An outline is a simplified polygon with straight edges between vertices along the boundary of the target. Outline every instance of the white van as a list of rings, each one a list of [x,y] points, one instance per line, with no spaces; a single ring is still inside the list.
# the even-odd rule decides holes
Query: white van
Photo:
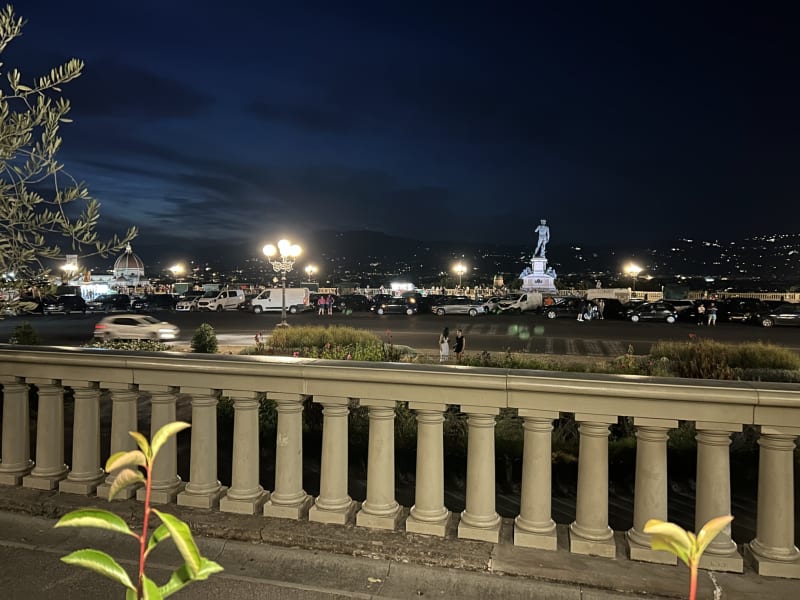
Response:
[[[543,297],[541,292],[526,292],[514,298],[500,301],[497,308],[501,312],[507,311],[514,312],[521,312],[537,310],[543,303]]]
[[[252,311],[256,314],[269,311],[280,311],[282,308],[282,300],[283,288],[270,288],[263,291],[251,301],[252,307]],[[287,311],[293,314],[311,309],[309,288],[285,288],[285,304]]]
[[[243,291],[239,289],[227,289],[219,291],[207,291],[197,300],[197,309],[201,311],[214,311],[221,312],[225,310],[237,310],[245,301],[245,295]]]

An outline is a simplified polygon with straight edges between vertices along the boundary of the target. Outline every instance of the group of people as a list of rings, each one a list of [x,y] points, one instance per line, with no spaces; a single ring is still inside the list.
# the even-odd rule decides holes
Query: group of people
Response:
[[[717,321],[718,308],[713,301],[708,308],[702,303],[697,304],[697,325],[702,325],[715,326]]]
[[[594,302],[589,301],[584,298],[580,302],[578,308],[577,321],[582,322],[586,320],[596,319],[603,320],[604,318],[605,301],[601,298],[596,299]]]
[[[331,295],[326,296],[321,294],[317,300],[318,315],[333,315],[333,313],[335,302],[335,298]]]
[[[445,327],[439,337],[440,362],[446,362],[449,360],[450,350],[450,333],[448,327]],[[453,348],[453,352],[457,362],[461,362],[462,356],[465,349],[465,337],[461,328],[457,328]]]

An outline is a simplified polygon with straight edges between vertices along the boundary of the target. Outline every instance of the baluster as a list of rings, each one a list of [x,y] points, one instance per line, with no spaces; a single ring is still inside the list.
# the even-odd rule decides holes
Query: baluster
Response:
[[[402,510],[395,498],[395,450],[394,435],[395,401],[368,399],[361,399],[360,404],[369,407],[369,433],[367,486],[366,499],[356,517],[357,526],[394,530],[398,528]]]
[[[67,477],[68,468],[64,461],[64,399],[63,388],[58,380],[30,378],[26,382],[36,385],[38,390],[38,408],[36,434],[36,448],[35,465],[30,474],[23,478],[23,487],[47,490],[53,490],[57,488],[60,481]]]
[[[418,427],[415,502],[406,521],[406,531],[445,537],[451,514],[444,505],[443,413],[446,408],[446,404],[434,404],[410,402],[409,408],[415,411]]]
[[[520,507],[520,515],[515,519],[514,534],[514,545],[549,550],[557,550],[557,538],[556,525],[552,518],[551,508],[552,448],[552,421],[560,416],[558,412],[527,409],[519,409],[518,413],[523,419],[524,442]]]
[[[228,488],[221,485],[217,477],[217,408],[220,391],[201,388],[183,387],[182,393],[191,395],[192,411],[190,472],[189,481],[177,497],[178,505],[209,509],[218,507],[220,497]]]
[[[668,498],[667,451],[668,430],[678,426],[677,421],[634,417],[637,437],[633,526],[626,534],[631,559],[662,564],[677,564],[677,558],[670,553],[663,551],[655,551],[651,549],[651,536],[643,533],[644,524],[650,519],[667,520]]]
[[[458,528],[458,537],[498,543],[501,523],[501,519],[495,509],[495,418],[500,409],[487,407],[468,407],[468,445],[466,507],[461,516]]]
[[[0,382],[3,386],[2,443],[0,458],[0,484],[20,486],[23,478],[30,473],[34,463],[30,458],[30,443],[29,386],[25,383],[24,379],[11,376],[0,376]]]
[[[232,483],[226,494],[220,501],[220,511],[253,515],[263,510],[263,506],[270,496],[259,483],[260,472],[259,441],[259,402],[257,393],[237,391],[225,390],[224,394],[234,399],[234,418],[232,472]]]
[[[73,438],[72,467],[67,479],[60,482],[59,487],[59,492],[86,495],[93,494],[97,488],[104,480],[105,472],[101,467],[100,458],[100,390],[97,383],[91,382],[82,382],[62,381],[62,385],[71,387],[73,391],[74,403]]]
[[[304,395],[289,393],[269,393],[268,397],[276,402],[278,419],[277,428],[275,480],[275,489],[263,509],[264,515],[298,520],[307,517],[310,506],[314,499],[303,490],[302,416]]]
[[[323,405],[323,431],[320,484],[320,494],[311,508],[308,517],[310,521],[343,525],[351,522],[358,507],[348,494],[348,418],[349,410],[347,398],[323,396],[315,395],[314,401]]]
[[[731,514],[730,469],[729,451],[731,431],[741,431],[741,425],[703,422],[698,421],[696,425],[697,431],[697,483],[695,517],[695,532],[699,531],[706,522],[715,517]],[[719,533],[706,549],[698,565],[704,569],[719,571],[743,572],[743,560],[737,549],[735,542],[731,539],[731,528],[729,524],[724,530]]]
[[[745,548],[759,575],[800,579],[800,552],[794,543],[795,520],[794,479],[794,461],[795,439],[800,433],[800,429],[762,426],[759,442],[759,469],[757,527],[756,538]]]
[[[165,504],[175,502],[177,496],[183,489],[185,485],[177,473],[177,437],[172,435],[160,449],[152,471],[151,502],[157,504]],[[140,390],[149,392],[151,407],[151,438],[160,428],[169,423],[176,421],[176,409],[177,397],[179,388],[170,386],[148,385],[141,385]],[[144,501],[146,492],[145,488],[139,488],[136,495],[137,500]]]
[[[570,551],[579,554],[586,554],[612,558],[616,557],[616,549],[612,531],[608,525],[608,445],[609,425],[617,422],[617,416],[575,414],[575,419],[579,424],[580,441],[579,446],[578,485],[575,521],[569,526],[570,542]]]
[[[130,436],[129,432],[138,430],[138,421],[137,414],[139,394],[138,386],[133,384],[109,383],[101,382],[101,387],[108,389],[110,393],[112,404],[111,427],[110,454],[135,450],[137,446],[136,441]],[[119,471],[115,471],[107,474],[105,481],[97,487],[97,492],[98,497],[107,499],[111,487]],[[140,485],[136,484],[124,488],[115,495],[114,500],[125,500],[134,497]]]

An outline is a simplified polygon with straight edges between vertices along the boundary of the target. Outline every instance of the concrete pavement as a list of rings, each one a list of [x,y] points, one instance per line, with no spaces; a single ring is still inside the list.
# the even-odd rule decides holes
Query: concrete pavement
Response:
[[[630,562],[625,556],[624,541],[618,534],[618,560],[573,555],[568,552],[566,528],[560,527],[557,553],[519,548],[511,544],[512,522],[506,519],[500,545],[456,539],[455,534],[457,515],[445,539],[398,532],[374,531],[351,526],[345,527],[169,506],[167,510],[190,523],[203,553],[224,566],[226,572],[189,587],[172,597],[182,598],[239,600],[246,598],[295,599],[372,598],[407,599],[411,598],[603,600],[629,598],[686,598],[689,571],[683,566],[673,567]],[[0,490],[0,598],[32,600],[55,598],[91,600],[122,596],[122,589],[99,575],[61,563],[58,559],[72,550],[88,547],[103,549],[119,560],[130,573],[135,571],[136,545],[132,538],[94,529],[52,529],[56,518],[76,508],[99,505],[97,499],[4,486]],[[765,578],[748,571],[743,575],[701,573],[699,598],[787,600],[798,597],[800,582]],[[162,583],[181,561],[171,542],[164,542],[153,554],[147,571]],[[140,525],[141,505],[133,500],[100,504],[121,515],[134,527]]]

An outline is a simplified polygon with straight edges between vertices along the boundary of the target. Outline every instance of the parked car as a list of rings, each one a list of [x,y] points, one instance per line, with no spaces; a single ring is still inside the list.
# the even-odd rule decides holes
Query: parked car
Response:
[[[149,294],[142,298],[135,298],[131,304],[131,309],[138,312],[143,311],[174,310],[176,303],[175,297],[170,294]]]
[[[257,296],[251,300],[252,311],[257,314],[264,312],[277,311],[281,311],[285,305],[286,311],[292,314],[309,310],[314,306],[311,302],[312,297],[308,288],[270,288],[263,291]]]
[[[356,294],[348,294],[340,297],[337,306],[339,310],[343,312],[362,311],[369,311],[371,303],[367,296]]]
[[[418,306],[416,298],[390,297],[375,297],[379,299],[372,304],[371,311],[378,315],[389,314],[402,314],[413,315],[418,312]]]
[[[474,317],[478,315],[487,314],[482,303],[466,296],[451,296],[446,298],[443,302],[432,307],[432,312],[439,316],[444,316],[450,314],[467,314]]]
[[[553,304],[542,306],[539,310],[540,313],[549,319],[564,318],[564,317],[576,319],[582,302],[586,302],[582,299],[577,297],[561,297],[557,298],[553,298]],[[584,311],[589,315],[588,318],[592,319],[592,311],[589,309],[594,305],[587,302],[584,306]]]
[[[662,300],[672,305],[678,314],[678,320],[696,322],[697,318],[697,314],[696,305],[694,301],[687,299],[665,299]]]
[[[85,314],[87,310],[86,302],[81,296],[73,295],[64,295],[60,296],[49,296],[44,299],[42,303],[42,311],[44,315],[55,313],[61,313],[68,314],[72,312],[80,312]]]
[[[87,302],[87,310],[94,312],[104,312],[106,313],[120,311],[129,311],[131,304],[130,296],[126,294],[106,294],[97,297],[93,300]]]
[[[178,327],[170,323],[159,320],[151,315],[131,314],[120,314],[106,317],[95,325],[94,337],[107,340],[120,339],[128,340],[135,339],[170,340],[176,339],[180,332]]]
[[[661,301],[656,302],[645,302],[630,311],[628,317],[634,323],[641,321],[664,321],[671,324],[675,323],[678,319],[679,314],[672,304]]]
[[[482,306],[484,307],[484,311],[488,313],[492,313],[498,311],[500,302],[502,301],[502,298],[498,296],[494,296],[482,299]]]
[[[775,325],[800,325],[800,304],[793,304],[787,303],[781,305],[765,314],[761,314],[756,317],[758,322],[764,327],[771,327]]]
[[[514,295],[502,300],[498,304],[498,309],[500,312],[519,313],[529,311],[537,311],[543,304],[543,295],[539,292],[527,292]]]
[[[207,291],[198,301],[198,310],[203,311],[212,311],[221,312],[225,310],[235,310],[244,302],[245,298],[244,292],[239,289],[227,289],[216,291]]]
[[[181,312],[186,312],[188,311],[193,312],[198,310],[198,301],[203,296],[203,292],[187,292],[182,299],[178,301],[175,307],[175,310]]]
[[[758,316],[762,314],[769,314],[773,308],[759,299],[751,298],[728,298],[718,304],[719,310],[718,317],[720,321],[726,321],[748,323],[756,322]]]

